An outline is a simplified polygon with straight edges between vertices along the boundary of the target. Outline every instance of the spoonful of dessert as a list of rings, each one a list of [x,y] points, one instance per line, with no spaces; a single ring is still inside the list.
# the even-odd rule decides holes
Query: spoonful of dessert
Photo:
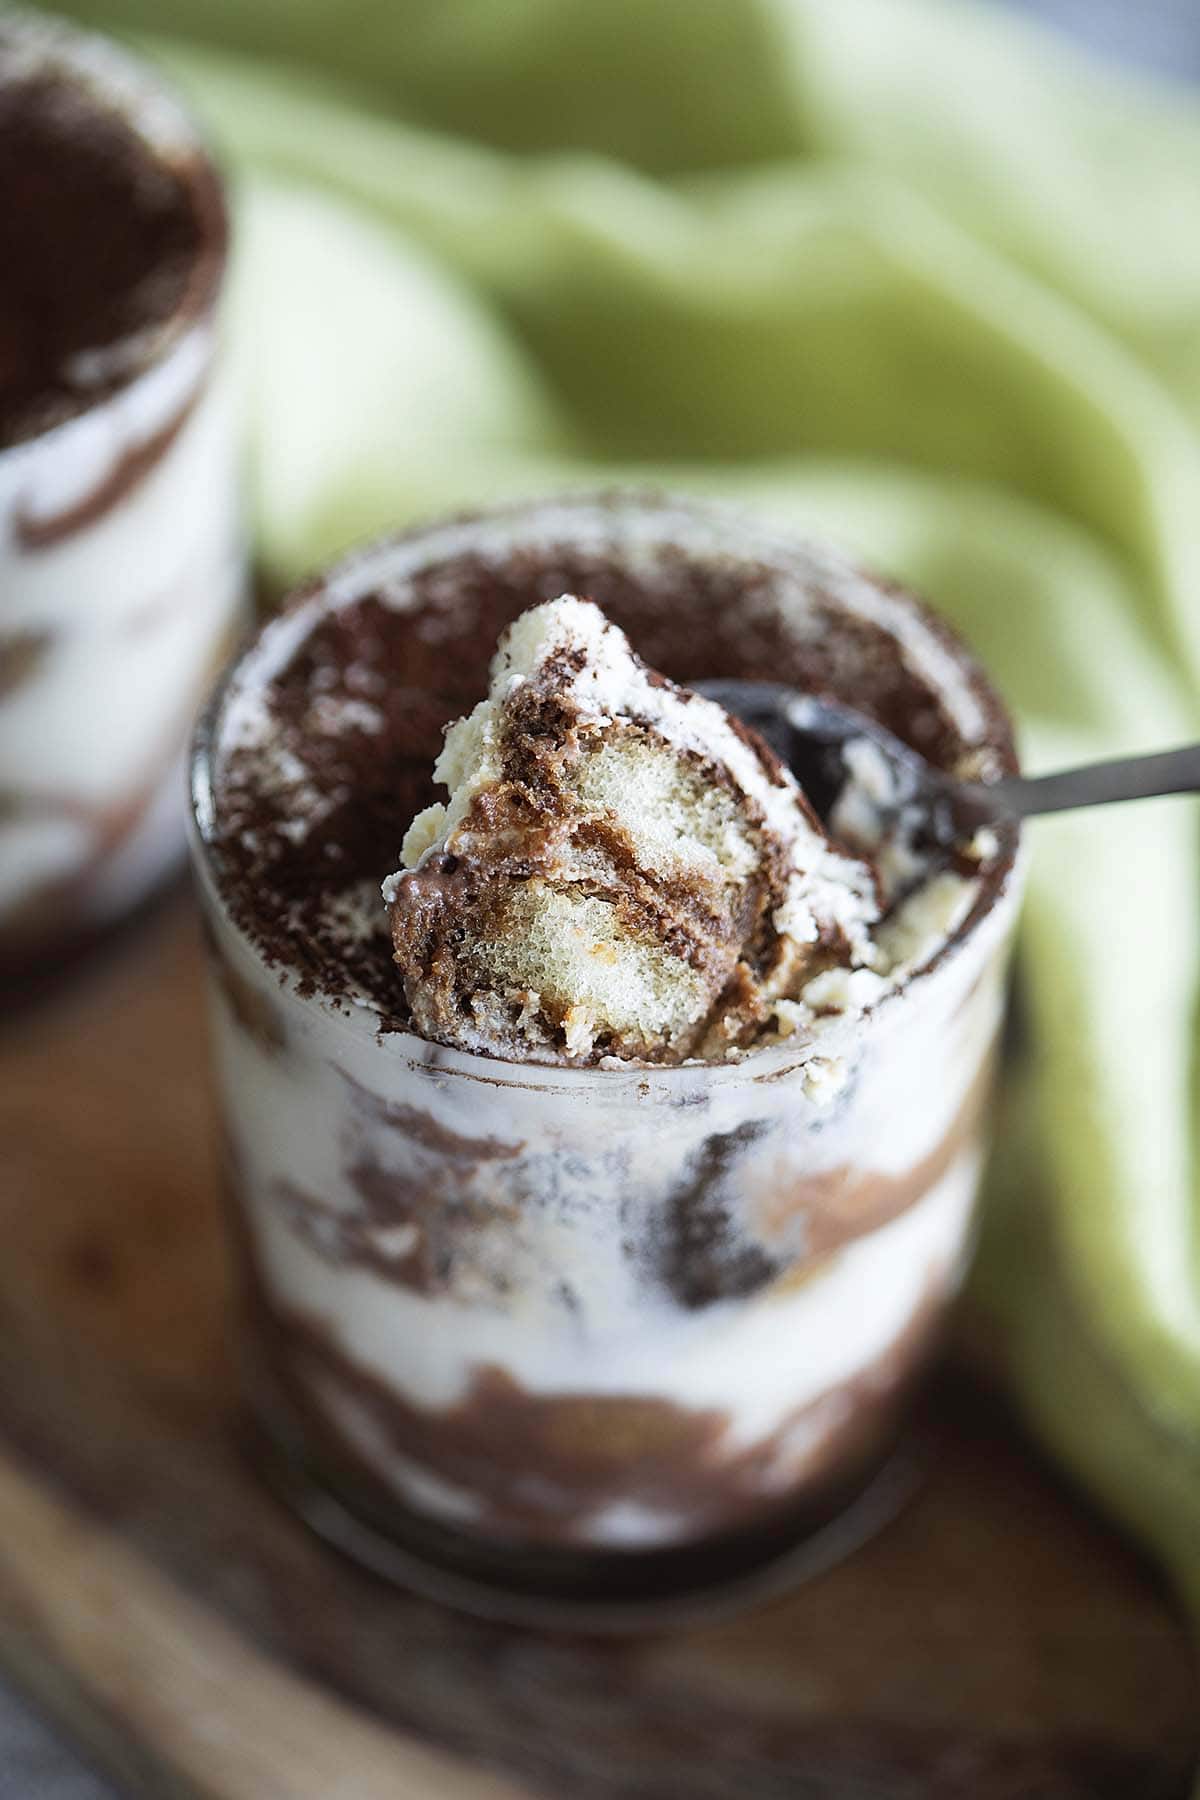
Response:
[[[937,769],[887,729],[849,706],[777,683],[718,679],[697,681],[693,688],[757,731],[792,770],[820,816],[826,819],[856,796],[871,806],[877,830],[889,831],[907,819],[917,822],[923,839],[946,848],[979,831],[1043,814],[1177,793],[1200,792],[1200,743],[1160,753],[1120,758],[1035,777],[1015,776],[988,783],[962,781]]]

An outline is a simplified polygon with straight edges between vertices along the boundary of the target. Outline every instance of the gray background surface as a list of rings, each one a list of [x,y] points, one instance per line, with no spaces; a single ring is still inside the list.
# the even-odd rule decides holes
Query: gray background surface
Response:
[[[1003,0],[1010,10],[1038,16],[1107,55],[1186,81],[1200,79],[1200,5],[1197,0]]]
[[[1200,0],[1003,0],[1012,10],[1039,16],[1105,53],[1181,80],[1200,80]],[[0,1686],[0,1800],[119,1800],[114,1788],[93,1776],[15,1694]]]

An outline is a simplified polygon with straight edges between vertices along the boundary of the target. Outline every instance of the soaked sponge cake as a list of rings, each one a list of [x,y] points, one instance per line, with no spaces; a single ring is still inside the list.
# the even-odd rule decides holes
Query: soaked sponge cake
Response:
[[[384,884],[397,963],[414,1025],[423,1035],[470,1050],[542,1060],[667,1062],[725,1056],[759,1037],[775,1006],[824,969],[868,963],[878,906],[872,869],[831,843],[790,773],[760,739],[712,702],[666,680],[638,659],[625,636],[588,600],[565,596],[531,608],[507,628],[493,660],[489,696],[449,730],[434,772],[449,798],[416,816],[403,842],[402,868]]]

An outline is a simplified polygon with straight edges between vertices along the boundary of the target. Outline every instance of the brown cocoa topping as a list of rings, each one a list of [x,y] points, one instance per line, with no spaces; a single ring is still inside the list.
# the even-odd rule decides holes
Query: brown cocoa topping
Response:
[[[613,542],[582,546],[550,531],[528,548],[447,556],[406,580],[403,607],[389,605],[386,586],[325,615],[269,686],[272,755],[283,749],[303,767],[308,795],[298,813],[295,794],[272,784],[268,752],[249,746],[233,750],[218,769],[216,853],[225,903],[268,961],[296,971],[303,989],[340,1001],[353,991],[376,1008],[383,1030],[409,1028],[409,1014],[395,968],[379,883],[397,867],[401,837],[414,815],[438,796],[430,774],[446,724],[467,712],[487,689],[489,661],[502,629],[531,604],[566,592],[589,595],[629,636],[646,662],[682,682],[723,676],[779,681],[842,698],[891,729],[942,768],[954,767],[965,747],[944,708],[897,650],[890,632],[849,615],[804,572],[810,620],[800,631],[782,591],[794,573],[782,548],[775,568],[739,558],[666,548],[632,558],[621,542],[619,520],[626,497],[612,499]],[[989,746],[999,772],[1016,767],[1009,726],[980,677],[975,690],[989,721]],[[339,928],[330,902],[353,891],[366,896],[351,932]],[[986,907],[1006,865],[1003,857],[984,876],[979,907]],[[377,729],[365,729],[357,704],[373,709]],[[297,607],[322,590],[319,583],[296,596]],[[937,626],[965,666],[960,646]]]
[[[20,22],[0,21],[0,317],[0,448],[38,434],[86,409],[139,374],[173,320],[210,303],[224,249],[224,217],[215,178],[201,158],[174,161],[149,149],[126,117],[69,67],[51,57],[30,68],[21,61],[26,30]]]

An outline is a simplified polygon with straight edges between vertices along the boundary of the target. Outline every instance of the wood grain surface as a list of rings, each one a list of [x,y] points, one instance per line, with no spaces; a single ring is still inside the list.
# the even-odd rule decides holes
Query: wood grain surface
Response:
[[[1038,1800],[1177,1800],[1200,1743],[1196,1678],[1184,1630],[1149,1571],[1042,1464],[999,1408],[961,1374],[943,1374],[925,1409],[937,1442],[928,1480],[907,1512],[854,1557],[787,1598],[733,1621],[637,1641],[596,1643],[472,1622],[373,1582],[314,1542],[260,1490],[240,1455],[195,926],[189,902],[177,895],[0,1023],[0,1662],[133,1793],[224,1800],[510,1800],[537,1793],[572,1800]]]

